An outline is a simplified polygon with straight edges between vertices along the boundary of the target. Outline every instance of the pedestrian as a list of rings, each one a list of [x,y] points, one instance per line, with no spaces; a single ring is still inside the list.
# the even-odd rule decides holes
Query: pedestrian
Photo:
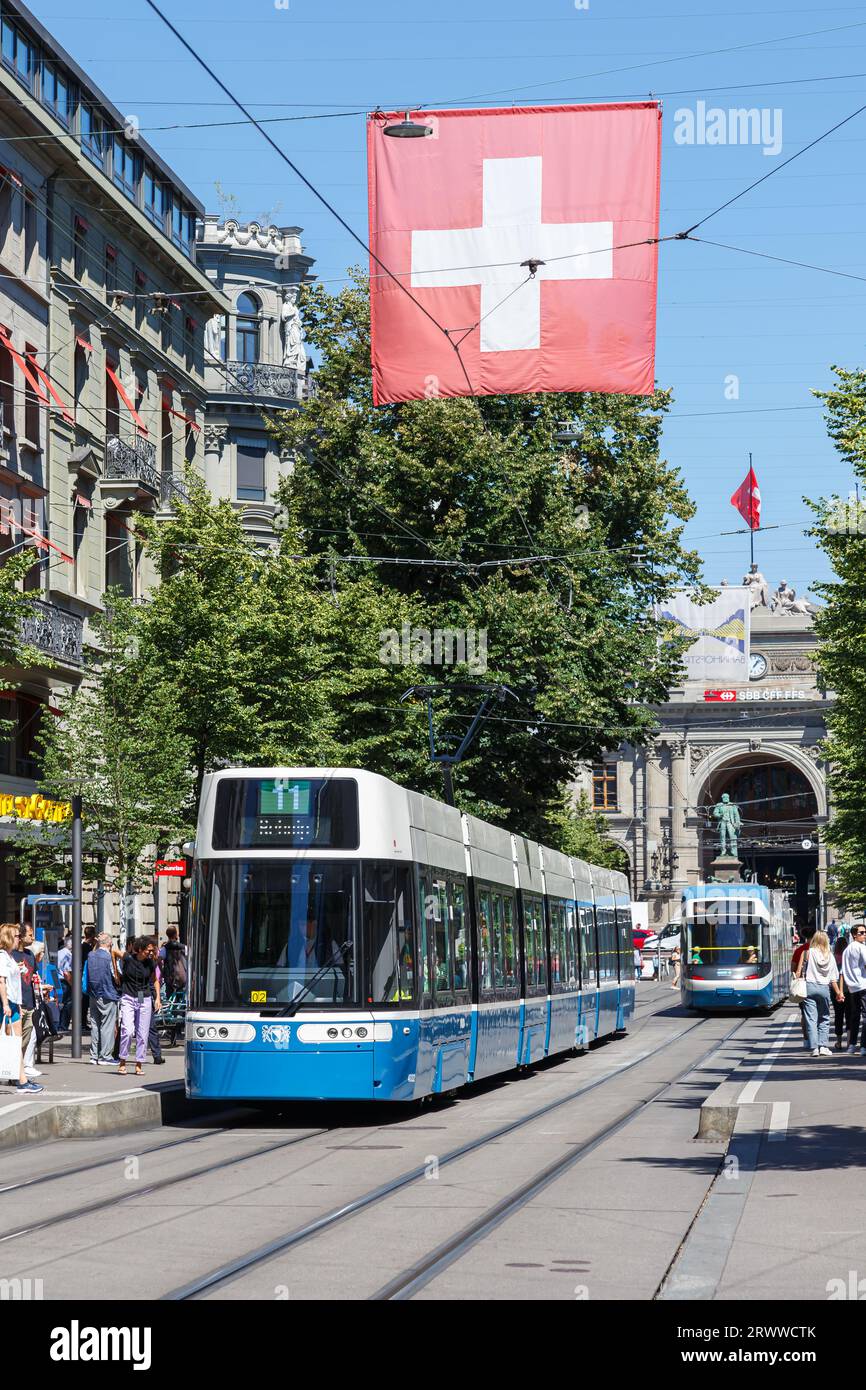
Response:
[[[849,987],[842,968],[844,955],[848,942],[844,929],[839,932],[833,947],[834,957],[840,973],[840,985],[843,990],[843,998],[839,999],[834,995],[833,999],[834,1017],[834,1029],[836,1037],[835,1051],[843,1051],[845,1047],[843,1034],[847,1023],[849,996]]]
[[[679,945],[676,945],[671,954],[671,958],[674,968],[674,976],[672,984],[669,988],[678,989],[680,984],[681,968],[681,953]]]
[[[161,1042],[157,1026],[157,1014],[161,1007],[162,979],[161,963],[158,956],[157,945],[157,937],[149,939],[148,950],[148,958],[154,963],[154,981],[152,989],[153,1008],[151,1014],[148,1037],[148,1047],[150,1051],[155,1065],[162,1065],[166,1063],[162,1055]]]
[[[805,976],[807,992],[803,1005],[803,1010],[806,1033],[806,1044],[813,1058],[832,1055],[829,1046],[829,1022],[831,989],[838,999],[843,997],[839,981],[839,974],[826,932],[816,931],[812,937],[808,950],[801,955],[795,974]]]
[[[22,1034],[21,1003],[22,999],[21,966],[12,954],[19,939],[19,924],[7,923],[0,925],[0,1005],[2,1009],[2,1028],[5,1035],[10,1033],[20,1039]],[[20,1053],[17,1091],[38,1094],[44,1087],[27,1077],[24,1067],[24,1052],[22,1047]]]
[[[152,994],[154,981],[155,967],[149,956],[150,941],[147,937],[131,940],[122,961],[120,1013],[121,1025],[119,1075],[126,1075],[126,1067],[131,1041],[135,1039],[136,1057],[135,1075],[142,1076],[142,1065],[145,1059],[153,1002]]]
[[[861,1057],[866,1055],[866,926],[858,922],[851,928],[851,941],[844,953],[842,963],[842,974],[847,999],[848,1055],[855,1055],[859,1035]]]
[[[176,926],[169,926],[166,931],[166,941],[160,951],[162,973],[164,989],[168,993],[175,993],[187,989],[188,971],[186,947],[178,940],[178,930]],[[640,950],[635,947],[635,963],[638,976],[640,972]]]
[[[19,964],[21,976],[21,1002],[22,1048],[24,1059],[25,1074],[32,1079],[41,1074],[35,1067],[32,1060],[35,1055],[35,1040],[33,1036],[32,1021],[35,1004],[34,979],[36,972],[36,958],[32,950],[33,938],[33,927],[27,922],[23,927],[19,926],[17,948],[10,953]]]
[[[84,928],[82,944],[82,982],[84,978],[84,971],[89,955],[95,947],[97,934],[95,926],[90,925]],[[88,1029],[88,1018],[89,996],[87,991],[83,989],[82,998],[82,1033]]]
[[[101,933],[96,939],[95,944],[88,957],[88,996],[90,1008],[90,1024],[91,1038],[90,1059],[91,1065],[114,1066],[113,1055],[118,1011],[119,997],[111,938],[108,933]]]
[[[60,1003],[60,1032],[63,1033],[69,1030],[72,1010],[72,937],[70,932],[64,936],[62,948],[58,951],[57,964],[57,971],[62,990],[62,995]]]
[[[633,953],[633,957],[635,973],[635,979],[638,980],[641,978],[642,966],[642,959],[639,947],[635,945]]]

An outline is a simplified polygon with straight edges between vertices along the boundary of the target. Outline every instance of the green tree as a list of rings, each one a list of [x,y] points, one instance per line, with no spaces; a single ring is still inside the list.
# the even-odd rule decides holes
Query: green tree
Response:
[[[189,804],[190,746],[179,730],[179,698],[166,676],[160,677],[137,650],[142,610],[118,594],[109,593],[105,612],[94,620],[98,645],[88,650],[84,683],[60,702],[60,715],[41,726],[41,790],[62,802],[81,796],[85,878],[119,890],[123,903],[152,881],[154,860],[161,847],[179,844],[190,835],[191,825],[183,819],[183,808]],[[70,831],[68,823],[42,827],[38,836],[25,825],[18,830],[14,844],[15,855],[25,874],[35,880],[70,881]]]
[[[374,409],[371,398],[368,295],[362,276],[336,296],[319,287],[304,290],[302,302],[307,338],[320,352],[316,397],[273,421],[273,430],[294,463],[280,490],[288,532],[332,585],[340,616],[329,736],[346,757],[425,790],[440,791],[440,776],[427,760],[424,710],[399,701],[399,693],[417,682],[499,681],[515,692],[483,725],[455,780],[462,806],[527,833],[550,839],[557,800],[580,764],[625,741],[641,743],[654,728],[653,709],[676,680],[679,648],[660,646],[652,605],[676,589],[700,590],[698,556],[681,545],[682,528],[694,511],[679,474],[659,457],[659,436],[670,396],[661,390],[649,399],[588,393],[428,400]],[[406,665],[383,665],[381,631],[411,627],[487,631],[487,669],[482,674],[465,665],[432,667],[419,657]],[[437,731],[445,746],[455,746],[474,714],[481,695],[451,689],[436,704]],[[578,422],[566,444],[556,438],[563,418]]]
[[[826,499],[812,503],[818,519],[814,533],[831,560],[836,578],[815,588],[824,605],[814,621],[819,640],[818,665],[823,685],[836,693],[828,717],[828,737],[823,747],[830,764],[829,783],[833,805],[832,820],[825,833],[834,850],[833,885],[843,906],[863,906],[866,901],[866,506],[856,500]],[[861,484],[866,484],[866,370],[833,367],[837,380],[832,389],[815,393],[825,404],[829,435]]]
[[[554,836],[550,844],[562,852],[596,865],[627,872],[629,863],[626,851],[610,836],[604,817],[593,810],[586,793],[580,793],[576,798],[568,791],[556,799],[547,817]]]

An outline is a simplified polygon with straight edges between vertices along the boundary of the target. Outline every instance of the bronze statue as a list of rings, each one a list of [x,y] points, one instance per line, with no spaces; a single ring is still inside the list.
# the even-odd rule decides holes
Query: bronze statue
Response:
[[[730,801],[729,793],[724,793],[713,809],[713,816],[719,823],[719,832],[720,854],[730,853],[734,858],[737,854],[737,838],[741,825],[741,819],[739,811],[736,805]]]

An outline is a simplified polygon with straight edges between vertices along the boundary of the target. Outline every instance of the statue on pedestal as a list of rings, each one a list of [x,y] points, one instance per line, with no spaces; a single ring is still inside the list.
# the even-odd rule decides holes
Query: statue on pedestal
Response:
[[[749,589],[751,610],[760,605],[769,609],[769,594],[767,580],[759,570],[756,563],[752,563],[748,574],[743,577],[743,585]]]
[[[735,859],[737,855],[737,838],[742,824],[738,807],[730,801],[729,793],[723,793],[720,802],[713,807],[713,816],[719,823],[719,852],[721,856],[729,854]]]
[[[302,382],[306,371],[306,352],[303,342],[301,322],[298,308],[299,286],[291,285],[284,288],[280,315],[281,321],[281,333],[283,349],[282,366],[295,370]]]
[[[786,581],[782,580],[773,596],[773,609],[775,613],[811,615],[815,611],[813,605],[803,599],[797,599],[796,592],[792,587],[788,586]]]

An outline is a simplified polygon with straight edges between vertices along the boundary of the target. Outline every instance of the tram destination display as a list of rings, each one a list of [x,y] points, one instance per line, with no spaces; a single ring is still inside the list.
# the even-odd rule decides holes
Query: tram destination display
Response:
[[[218,785],[213,837],[213,850],[288,848],[319,848],[356,849],[359,843],[357,782],[348,778],[323,778],[271,777],[222,780]]]

